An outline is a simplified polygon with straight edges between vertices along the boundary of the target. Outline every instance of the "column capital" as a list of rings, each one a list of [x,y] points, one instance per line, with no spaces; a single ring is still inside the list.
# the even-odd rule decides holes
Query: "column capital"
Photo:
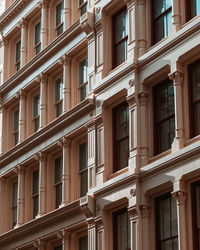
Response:
[[[58,231],[56,235],[58,239],[65,240],[63,241],[68,240],[70,239],[70,234],[71,234],[69,230],[67,230],[63,229],[63,230]]]
[[[41,7],[43,8],[48,7],[49,3],[49,0],[40,0]]]
[[[45,247],[46,245],[46,241],[41,239],[35,239],[33,243],[33,247],[37,248],[38,247]]]
[[[36,154],[35,153],[34,158],[37,162],[38,161],[46,160],[47,156],[47,154],[43,152],[40,152]]]
[[[48,79],[48,75],[47,74],[42,72],[42,73],[39,74],[40,82],[46,81]]]
[[[151,206],[148,204],[141,204],[140,207],[141,214],[142,218],[149,218],[151,210]]]
[[[25,170],[25,167],[20,164],[18,165],[14,168],[14,172],[17,174],[21,174],[19,175],[24,174]]]
[[[182,72],[176,71],[167,75],[169,76],[169,79],[173,81],[175,85],[178,83],[184,82],[183,81],[184,74]]]
[[[188,195],[187,191],[183,190],[177,190],[179,191],[172,192],[172,197],[175,198],[178,206],[180,205],[184,205],[185,202],[187,198],[187,193]]]
[[[20,20],[20,24],[21,28],[23,28],[27,27],[28,22],[25,18],[22,18],[21,22]]]
[[[3,32],[1,32],[1,35],[2,39],[1,44],[4,46],[8,46],[9,44],[9,39],[7,39],[4,35],[3,37]]]
[[[138,94],[138,97],[140,105],[144,105],[148,103],[148,99],[149,95],[147,93],[143,92],[142,92]]]
[[[135,0],[124,0],[126,5],[127,5],[128,8],[134,4],[135,4]]]
[[[95,129],[95,126],[96,122],[94,118],[93,118],[89,120],[85,126],[88,128],[88,132],[89,132]]]
[[[136,98],[135,94],[132,94],[126,97],[126,101],[128,102],[129,108],[136,106]]]
[[[138,209],[136,205],[134,206],[128,207],[128,210],[130,217],[131,220],[135,220],[138,219]]]
[[[21,99],[22,98],[26,96],[26,91],[22,89],[19,91],[19,95]]]
[[[94,219],[94,217],[91,217],[86,220],[88,225],[88,229],[91,229],[96,227],[96,223]]]
[[[62,139],[62,143],[64,147],[70,147],[71,143],[71,140],[66,136],[65,135]]]

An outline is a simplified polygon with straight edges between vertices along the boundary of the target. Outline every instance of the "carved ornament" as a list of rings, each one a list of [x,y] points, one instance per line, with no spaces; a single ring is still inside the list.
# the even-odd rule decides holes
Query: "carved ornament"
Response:
[[[94,14],[93,12],[89,12],[87,11],[84,15],[80,17],[80,24],[83,31],[88,35],[92,32],[94,31]]]
[[[172,197],[175,198],[178,206],[183,205],[184,205],[185,201],[187,197],[187,192],[183,190],[179,190],[179,191],[172,192]]]

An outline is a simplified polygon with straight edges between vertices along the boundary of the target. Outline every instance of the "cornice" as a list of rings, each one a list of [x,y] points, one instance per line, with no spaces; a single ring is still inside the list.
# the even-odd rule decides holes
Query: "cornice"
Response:
[[[10,7],[6,9],[0,17],[0,30],[1,32],[3,28],[12,18],[12,17],[16,16],[19,12],[25,5],[28,1],[29,0],[16,0]]]
[[[64,32],[51,43],[43,50],[39,53],[32,59],[23,67],[13,75],[5,82],[0,87],[0,94],[4,94],[8,91],[14,87],[23,79],[29,75],[31,75],[33,71],[40,67],[41,63],[42,64],[49,59],[48,58],[52,57],[53,54],[57,53],[61,47],[72,40],[74,36],[83,32],[80,26],[80,22],[78,21],[72,25],[69,29]],[[86,36],[85,39],[87,39]]]
[[[80,202],[81,201],[77,200],[73,202],[72,202],[67,205],[63,207],[46,214],[45,215],[34,220],[28,222],[15,229],[13,229],[5,233],[0,235],[0,245],[3,245],[11,239],[21,237],[25,238],[25,234],[26,235],[38,229],[38,228],[42,228],[43,226],[47,226],[60,219],[63,219],[64,216],[73,216],[72,214],[78,213],[82,214],[82,212],[80,206]],[[80,223],[82,222],[81,220]]]
[[[8,164],[22,155],[26,152],[35,147],[46,140],[54,135],[59,131],[66,127],[70,124],[78,119],[88,112],[95,108],[94,100],[91,99],[87,99],[77,105],[73,108],[48,124],[43,128],[35,133],[19,144],[12,148],[0,157],[0,166],[3,167]],[[45,148],[42,150],[45,151]]]

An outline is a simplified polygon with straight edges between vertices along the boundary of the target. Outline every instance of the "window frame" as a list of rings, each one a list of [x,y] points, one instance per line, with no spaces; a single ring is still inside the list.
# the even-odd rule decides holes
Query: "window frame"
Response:
[[[87,194],[88,190],[88,145],[87,141],[81,141],[78,146],[78,156],[79,154],[78,161],[78,173],[80,186],[79,191],[80,193],[79,197],[83,197]],[[80,169],[81,160],[80,157],[80,146],[82,145],[85,144],[86,150],[86,165],[84,169]],[[87,182],[85,184],[87,188],[86,194],[85,192],[83,193],[81,193],[81,190],[85,189],[83,187],[82,189],[81,176],[83,176],[83,174],[85,174],[86,172],[87,178]]]
[[[64,4],[63,0],[59,1],[61,2],[56,3],[55,10],[55,25],[56,37],[57,37],[63,33],[64,29],[64,20],[63,13],[61,13],[61,18],[60,16],[61,22],[57,24],[57,7],[61,4],[62,7],[61,12],[63,12],[64,8]],[[60,27],[62,31],[60,32],[62,33],[59,33],[60,31],[59,32]]]
[[[79,10],[80,16],[82,16],[87,12],[88,6],[88,2],[89,1],[85,0],[84,1],[81,5],[81,0],[79,0]],[[86,9],[84,9],[85,7],[86,5]],[[83,13],[82,11],[83,9]]]
[[[197,5],[197,1],[199,0],[195,0],[195,8],[196,8],[195,15],[193,15],[192,10],[192,4],[191,0],[185,0],[185,4],[186,8],[185,7],[186,22],[187,22],[200,14],[200,9],[198,14],[197,11],[198,13],[196,6]]]
[[[88,91],[88,58],[84,58],[84,59],[80,61],[78,65],[79,65],[79,69],[78,73],[79,71],[78,75],[79,77],[78,76],[79,82],[78,86],[79,98],[80,102],[85,101],[83,100],[87,99]],[[86,64],[83,66],[86,67],[86,81],[82,82],[81,81],[81,63],[85,61],[86,61]],[[84,99],[81,98],[81,90],[84,88],[86,88],[86,95]]]
[[[16,72],[20,70],[21,66],[20,68],[21,58],[21,39],[19,39],[15,44],[15,68]],[[19,47],[19,58],[17,61],[17,55],[18,51],[17,50],[17,45],[20,44]]]
[[[14,131],[12,133],[14,137],[14,146],[16,146],[19,142],[19,108],[18,107],[14,110],[13,111],[13,127],[12,131]],[[15,113],[18,112],[18,120],[17,127],[15,130]],[[16,139],[17,137],[17,141]]]
[[[54,88],[54,100],[55,114],[55,118],[57,118],[63,114],[63,88],[64,88],[63,84],[64,86],[63,81],[63,75],[59,76],[59,77],[55,79]],[[62,86],[62,98],[56,101],[56,91],[57,83],[61,84]],[[61,113],[59,114],[58,112],[59,108],[58,110],[59,105],[61,105]]]
[[[55,195],[55,209],[59,208],[62,202],[62,184],[63,186],[62,182],[63,168],[63,156],[64,155],[61,154],[57,155],[55,158],[54,156],[53,163],[53,168],[54,166],[53,173],[54,173],[53,176],[54,180],[53,183]],[[55,178],[56,174],[55,176],[56,170],[56,163],[55,163],[57,159],[59,159],[60,157],[60,164],[62,165],[58,166],[62,169],[60,169],[61,171],[61,176],[59,181],[57,182],[55,182]],[[57,203],[57,194],[56,196],[57,192],[56,192],[58,187],[58,190],[60,186],[61,188],[61,201],[60,201],[58,205]]]
[[[33,129],[34,133],[38,131],[40,127],[40,93],[38,92],[39,93],[35,93],[33,97],[32,106],[32,113]],[[34,115],[35,99],[36,96],[39,96],[39,111],[37,115]],[[38,127],[36,130],[36,123],[38,119]]]
[[[37,55],[41,50],[41,20],[40,20],[35,24],[34,29],[34,45],[35,55]],[[39,32],[40,30],[39,37],[40,38],[38,42],[36,44],[36,29],[37,25],[39,25],[40,23],[40,28]],[[38,50],[39,47],[39,52]]]
[[[36,168],[34,169],[33,169],[31,177],[32,177],[32,194],[31,192],[32,196],[32,198],[33,206],[32,204],[33,210],[33,214],[32,212],[33,218],[34,220],[37,216],[39,211],[39,170],[40,169]],[[37,172],[38,172],[38,188],[37,192],[34,193],[33,187],[34,183],[34,173]],[[38,197],[38,206],[37,210],[38,208],[37,215],[34,210],[35,206],[35,198],[37,199]]]

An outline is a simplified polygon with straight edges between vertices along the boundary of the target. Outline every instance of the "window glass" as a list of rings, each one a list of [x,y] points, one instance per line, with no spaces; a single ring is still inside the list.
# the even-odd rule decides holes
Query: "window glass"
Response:
[[[88,237],[86,236],[79,238],[79,250],[88,250]]]
[[[55,203],[57,209],[60,205],[62,201],[62,173],[63,159],[61,155],[60,157],[56,158],[54,162],[54,176],[55,192]]]
[[[36,132],[39,128],[39,118],[40,102],[40,97],[38,93],[35,97],[34,95],[33,104],[33,112],[34,128],[34,132]]]
[[[14,127],[13,129],[14,129],[13,133],[14,131],[14,145],[16,145],[18,143],[19,139],[19,110],[15,110],[17,111],[14,111],[14,125],[13,123]]]
[[[33,172],[33,184],[32,191],[33,195],[37,194],[39,191],[39,170],[37,170]]]
[[[37,45],[40,41],[41,38],[40,37],[41,23],[42,22],[40,22],[36,24],[35,27],[35,45]]]
[[[60,246],[54,247],[54,250],[62,250],[62,245],[58,245]]]
[[[87,66],[87,59],[84,59],[84,60],[80,62],[79,67],[79,80],[80,96],[80,101],[84,101],[82,100],[86,99],[88,90],[88,86],[87,81],[88,81]]]
[[[61,34],[63,31],[63,1],[59,3],[56,7],[56,30],[57,36]]]
[[[191,4],[191,18],[195,17],[196,15],[200,14],[200,1],[198,0],[192,0],[190,1],[189,2],[190,6]]]
[[[63,161],[62,157],[59,157],[55,159],[55,178],[54,180],[55,184],[61,181],[62,179],[62,167]]]
[[[87,161],[87,142],[80,144],[79,149],[79,165],[80,181],[80,197],[85,196],[88,190],[88,178]]]
[[[18,184],[16,181],[14,184],[13,182],[12,189],[12,205],[13,217],[13,221],[12,219],[13,223],[13,228],[17,223],[17,204],[18,188]]]
[[[20,59],[21,45],[21,40],[17,42],[16,45],[16,70],[18,71],[20,68]]]
[[[193,234],[194,240],[194,244],[195,242],[194,249],[200,250],[200,181],[197,182],[192,184],[192,189],[193,207],[193,220],[194,236]]]
[[[85,12],[86,14],[87,8],[87,0],[79,0],[80,16],[81,15],[82,16]]]
[[[39,201],[39,170],[35,170],[33,173],[33,178],[32,189],[33,205],[33,218],[34,218],[38,215]]]
[[[55,96],[56,112],[56,117],[59,117],[62,113],[63,109],[63,105],[62,101],[63,97],[63,79],[61,76],[60,78],[56,80],[55,85]]]

